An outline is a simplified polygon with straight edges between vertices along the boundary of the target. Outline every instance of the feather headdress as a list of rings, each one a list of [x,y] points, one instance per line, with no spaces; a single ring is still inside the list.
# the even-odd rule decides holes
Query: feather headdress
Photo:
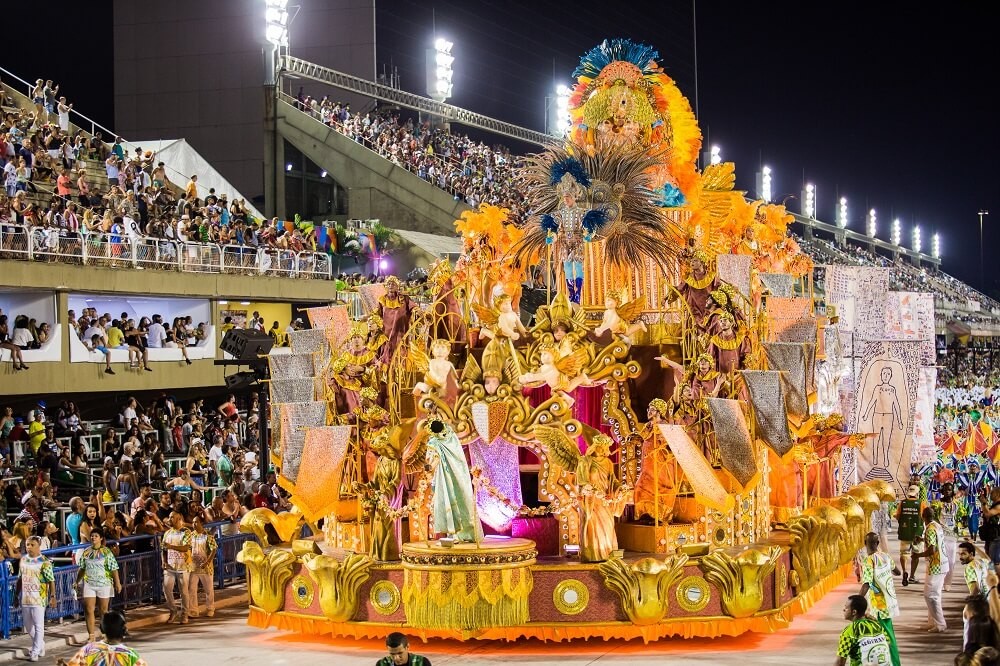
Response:
[[[607,264],[619,267],[641,267],[653,262],[667,269],[682,250],[679,241],[684,233],[669,221],[658,204],[657,195],[650,189],[650,171],[665,158],[663,153],[611,142],[597,146],[597,151],[588,151],[572,143],[562,146],[552,146],[543,152],[528,156],[518,174],[518,189],[528,193],[527,202],[532,215],[524,227],[524,235],[511,251],[518,258],[527,258],[543,251],[549,234],[558,231],[555,216],[561,204],[557,185],[553,185],[553,169],[564,169],[570,159],[580,164],[591,181],[581,205],[589,209],[584,218],[584,228],[591,240],[604,240],[604,258]]]

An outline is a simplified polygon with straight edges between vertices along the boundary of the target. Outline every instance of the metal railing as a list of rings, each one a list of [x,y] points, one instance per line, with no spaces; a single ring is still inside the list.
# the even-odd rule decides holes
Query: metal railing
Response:
[[[170,239],[119,234],[74,232],[63,229],[4,223],[0,226],[0,259],[47,261],[117,268],[151,269],[172,271],[276,276],[304,279],[333,280],[333,263],[327,253],[241,246],[182,242]]]
[[[163,599],[162,586],[163,574],[159,535],[126,537],[116,541],[109,541],[108,545],[134,551],[116,556],[123,591],[112,599],[111,607],[116,609],[161,603]],[[77,596],[75,584],[79,568],[73,561],[74,551],[85,549],[88,544],[82,544],[43,551],[54,563],[57,607],[46,608],[45,619],[52,620],[76,616],[84,612],[81,601]],[[245,567],[236,561],[236,556],[246,542],[256,537],[245,533],[227,534],[224,526],[233,525],[228,521],[206,525],[207,529],[214,532],[218,545],[214,563],[214,586],[220,590],[235,581],[245,579]],[[9,639],[12,632],[24,628],[17,590],[19,576],[14,573],[14,559],[0,562],[0,633],[5,639]]]

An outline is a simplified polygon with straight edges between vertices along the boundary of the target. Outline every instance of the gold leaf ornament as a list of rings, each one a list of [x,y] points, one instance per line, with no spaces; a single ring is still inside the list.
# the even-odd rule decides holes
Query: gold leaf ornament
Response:
[[[653,558],[644,558],[632,563],[627,563],[619,557],[614,557],[599,564],[598,568],[604,578],[605,586],[618,595],[622,609],[632,623],[638,625],[648,625],[660,622],[666,615],[669,609],[669,589],[680,577],[689,558],[681,553],[664,560]]]
[[[334,622],[347,622],[357,613],[360,586],[369,578],[373,560],[367,555],[349,553],[341,560],[325,555],[312,555],[304,558],[304,565],[318,581],[320,597],[320,607],[325,617]]]
[[[763,581],[773,572],[777,561],[781,554],[780,547],[775,546],[763,551],[755,549],[747,549],[735,557],[723,551],[716,551],[703,558],[700,565],[705,574],[705,579],[712,583],[720,590],[722,605],[725,612],[735,618],[743,618],[751,616],[759,610],[763,603]]]
[[[259,544],[249,540],[237,556],[237,560],[246,566],[248,575],[252,603],[266,612],[273,613],[282,610],[286,583],[293,577],[293,568],[297,560],[291,552],[283,549],[275,549],[265,553]]]

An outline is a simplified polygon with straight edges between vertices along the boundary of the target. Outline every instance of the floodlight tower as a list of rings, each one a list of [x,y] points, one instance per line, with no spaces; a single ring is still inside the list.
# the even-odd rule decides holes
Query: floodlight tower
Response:
[[[893,220],[890,240],[893,245],[900,246],[901,244],[901,221],[897,218]]]
[[[437,101],[442,102],[452,96],[453,64],[455,59],[452,53],[453,43],[444,38],[437,38],[434,43],[434,48],[427,50],[427,95]]]
[[[846,228],[848,224],[848,214],[847,197],[841,197],[839,201],[837,220],[837,226],[842,229]]]
[[[877,232],[877,222],[876,211],[873,207],[869,212],[867,224],[867,235],[871,238],[875,239]]]
[[[807,183],[803,191],[802,198],[803,206],[802,213],[806,218],[815,219],[816,209],[816,189],[815,185],[811,183]]]

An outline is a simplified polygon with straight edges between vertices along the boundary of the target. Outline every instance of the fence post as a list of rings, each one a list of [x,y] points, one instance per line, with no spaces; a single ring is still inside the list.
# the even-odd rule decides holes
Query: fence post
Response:
[[[26,245],[28,260],[33,261],[34,259],[34,243],[32,231],[30,225],[24,225],[25,233]]]
[[[214,571],[216,579],[214,583],[217,589],[223,589],[225,585],[224,557],[223,548],[224,541],[221,529],[217,529],[217,546],[215,556]]]
[[[87,265],[88,261],[89,242],[89,238],[90,234],[82,230],[81,230],[80,234],[81,242],[81,261],[83,265]]]
[[[0,602],[0,631],[4,639],[9,639],[11,634],[11,619],[13,600],[13,593],[10,587],[10,579],[9,564],[5,558],[4,560],[0,560],[0,588],[3,594],[2,602]]]

